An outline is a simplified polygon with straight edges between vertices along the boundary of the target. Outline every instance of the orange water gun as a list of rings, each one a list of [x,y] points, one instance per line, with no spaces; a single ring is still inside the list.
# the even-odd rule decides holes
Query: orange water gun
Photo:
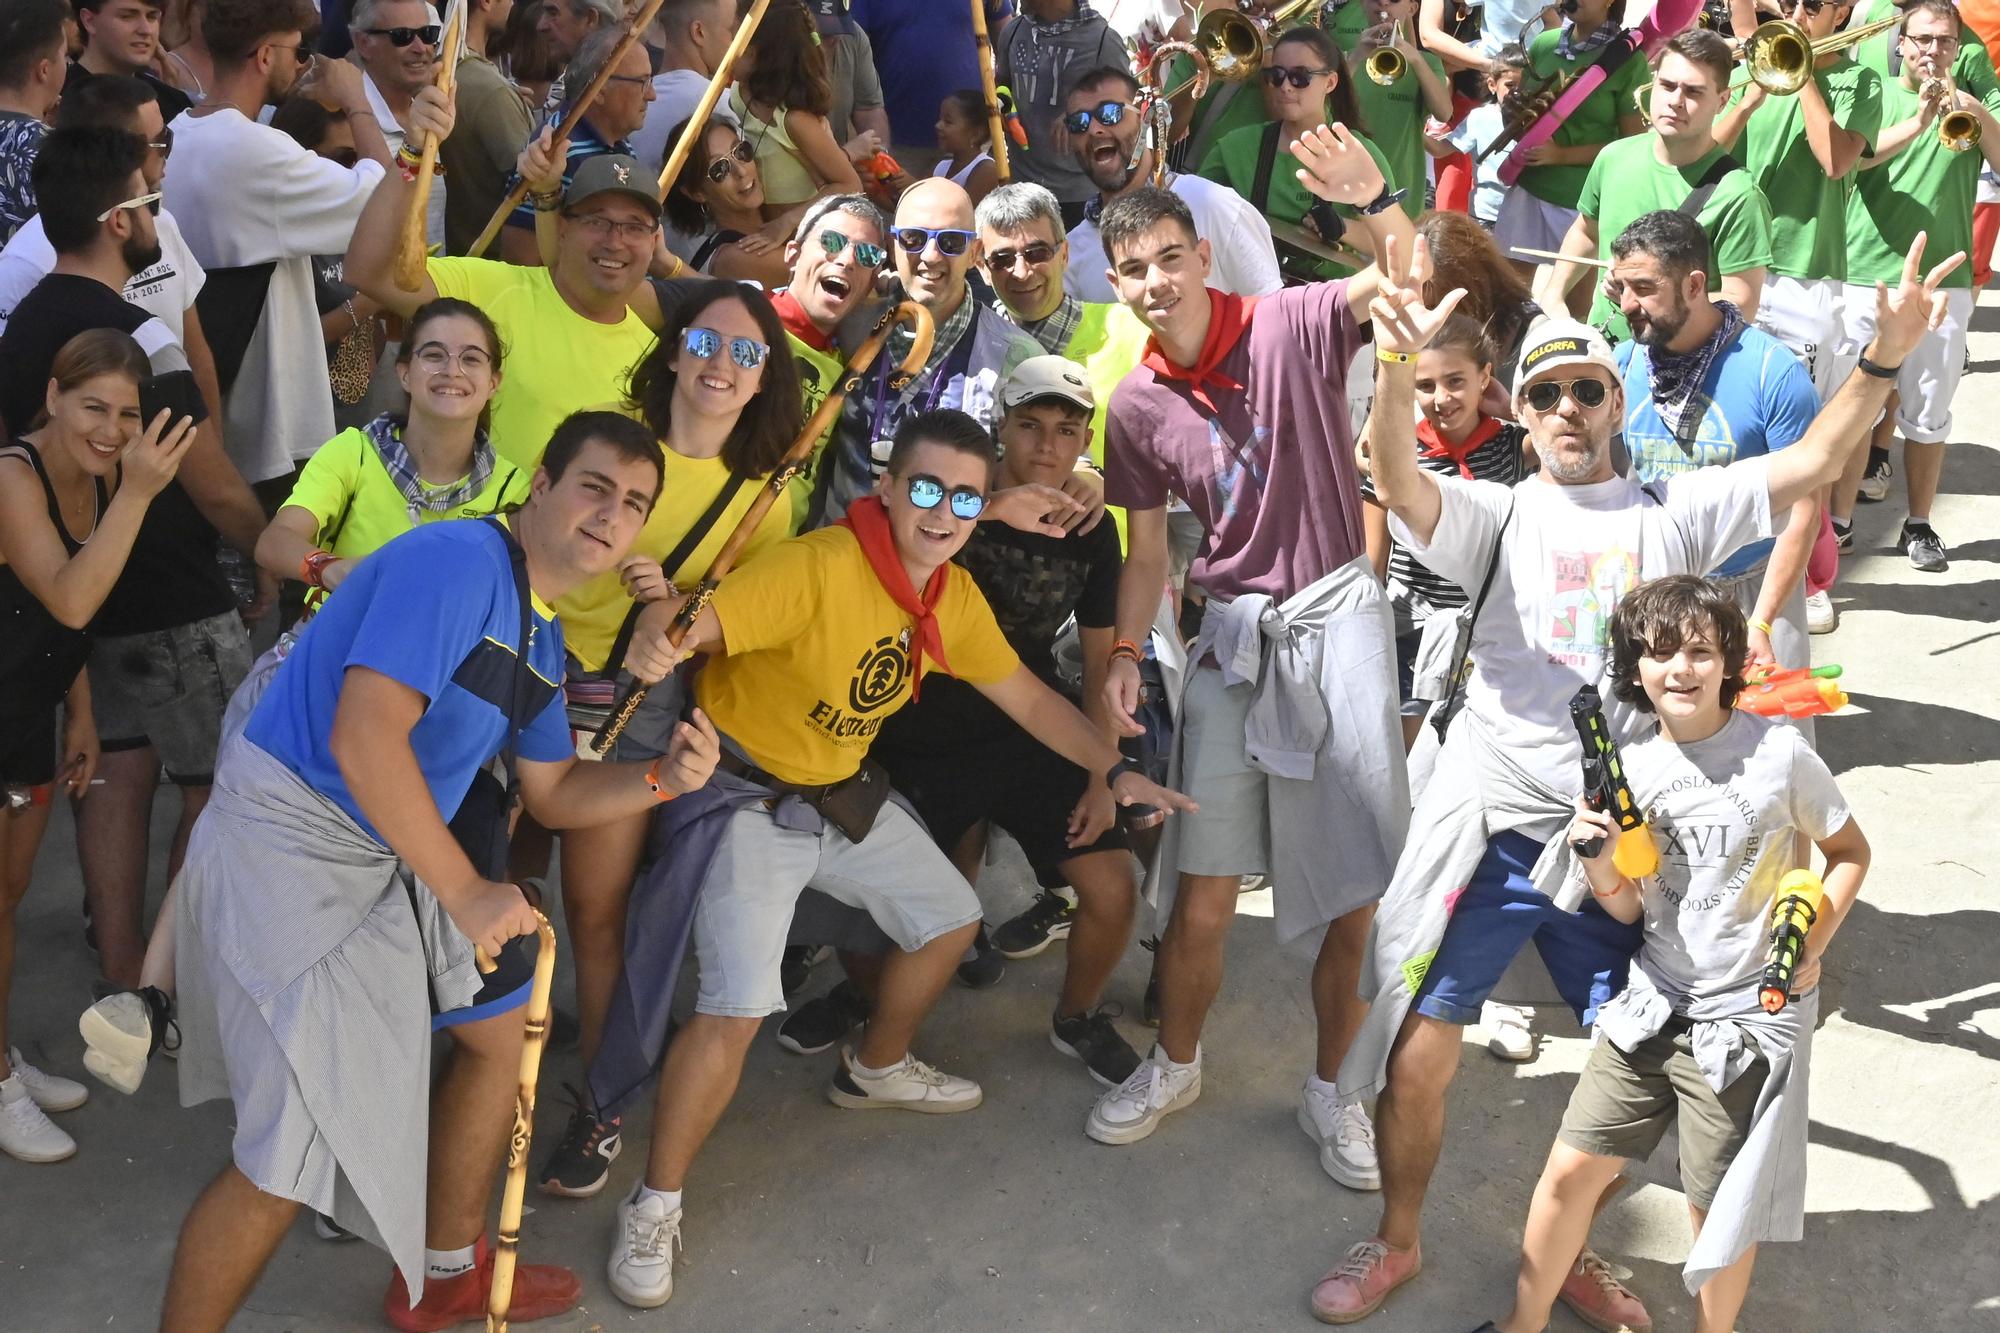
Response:
[[[1850,698],[1835,682],[1843,673],[1839,665],[1827,665],[1822,667],[1779,670],[1769,669],[1749,674],[1745,688],[1737,696],[1734,707],[1766,717],[1799,719],[1837,711],[1848,704]]]
[[[1824,903],[1825,889],[1820,877],[1808,870],[1798,869],[1787,873],[1780,882],[1773,908],[1769,948],[1759,994],[1760,1004],[1768,1013],[1777,1014],[1791,1001],[1790,986],[1808,937]]]
[[[1030,145],[1028,135],[1018,113],[1015,99],[1009,87],[1002,85],[995,89],[996,97],[1007,137],[1016,147],[1024,149]]]

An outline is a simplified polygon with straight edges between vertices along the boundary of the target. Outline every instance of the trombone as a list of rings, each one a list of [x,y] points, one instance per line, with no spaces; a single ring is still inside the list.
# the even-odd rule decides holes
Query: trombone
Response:
[[[1407,69],[1407,60],[1398,48],[1406,38],[1403,21],[1399,18],[1393,24],[1388,43],[1370,53],[1364,63],[1365,74],[1373,83],[1383,86],[1393,85],[1402,79]]]
[[[1742,77],[1731,79],[1730,91],[1755,83],[1771,96],[1794,96],[1810,78],[1819,57],[1846,49],[1900,24],[1903,16],[1898,15],[1812,41],[1800,25],[1780,18],[1760,24],[1742,44],[1738,57],[1745,67]],[[1653,83],[1649,81],[1635,90],[1634,99],[1639,115],[1650,122],[1648,106]]]
[[[1247,0],[1237,0],[1238,10],[1217,9],[1201,17],[1192,38],[1193,53],[1206,62],[1205,69],[1161,98],[1170,102],[1198,83],[1205,90],[1209,80],[1244,83],[1260,74],[1268,48],[1284,25],[1315,0],[1291,0],[1265,15],[1255,16],[1247,12]]]

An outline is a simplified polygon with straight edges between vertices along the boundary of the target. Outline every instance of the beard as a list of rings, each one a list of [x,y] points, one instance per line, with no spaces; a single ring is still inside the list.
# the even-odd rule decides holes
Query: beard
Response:
[[[1085,157],[1082,166],[1095,187],[1105,194],[1117,195],[1130,184],[1138,168],[1134,158],[1144,154],[1137,143],[1132,148],[1120,148],[1118,155],[1101,163]]]
[[[121,257],[129,272],[136,275],[159,263],[164,255],[156,236],[153,240],[142,240],[133,236],[122,243]]]
[[[1665,348],[1675,340],[1686,326],[1690,313],[1689,305],[1677,300],[1675,309],[1666,316],[1651,317],[1641,314],[1635,318],[1627,316],[1633,341],[1649,348]]]
[[[1608,440],[1594,440],[1585,448],[1566,451],[1552,445],[1546,447],[1539,441],[1533,441],[1542,468],[1558,481],[1567,484],[1582,484],[1589,481],[1598,470],[1609,447]]]

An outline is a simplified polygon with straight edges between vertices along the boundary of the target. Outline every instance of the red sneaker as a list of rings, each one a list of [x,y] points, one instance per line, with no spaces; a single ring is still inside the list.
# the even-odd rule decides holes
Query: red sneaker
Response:
[[[1352,1246],[1341,1263],[1318,1282],[1311,1295],[1311,1311],[1319,1321],[1330,1324],[1346,1324],[1359,1321],[1378,1310],[1392,1291],[1416,1275],[1421,1269],[1421,1245],[1398,1251],[1377,1238]]]
[[[383,1301],[383,1314],[388,1323],[404,1333],[432,1333],[466,1322],[485,1321],[491,1285],[494,1259],[483,1235],[476,1243],[474,1268],[450,1279],[432,1279],[425,1282],[423,1299],[413,1308],[401,1270],[395,1270]],[[577,1305],[581,1296],[580,1279],[561,1266],[519,1264],[516,1269],[508,1318],[511,1323],[526,1323],[564,1313]]]
[[[1559,1299],[1586,1324],[1602,1333],[1651,1333],[1652,1321],[1641,1301],[1612,1275],[1606,1262],[1586,1246],[1561,1288]]]

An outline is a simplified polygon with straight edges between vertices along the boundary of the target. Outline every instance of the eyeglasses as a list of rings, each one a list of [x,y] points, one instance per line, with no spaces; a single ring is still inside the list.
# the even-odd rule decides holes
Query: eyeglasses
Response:
[[[1025,260],[1030,267],[1036,267],[1048,263],[1055,255],[1055,247],[1043,242],[1034,242],[1019,250],[1006,249],[988,252],[986,257],[989,265],[994,271],[1007,272],[1015,268],[1018,261]]]
[[[448,369],[454,362],[467,373],[488,370],[492,364],[492,358],[484,348],[468,346],[455,352],[441,343],[430,342],[417,347],[412,357],[425,371],[438,372]]]
[[[934,240],[941,254],[950,259],[964,254],[976,235],[971,230],[944,228],[899,227],[893,233],[896,243],[906,252],[914,256],[920,255]]]
[[[717,157],[708,164],[705,174],[710,183],[720,184],[730,172],[732,162],[746,166],[753,162],[755,157],[755,148],[748,139],[739,138],[725,154]]]
[[[1905,32],[1902,39],[1919,48],[1945,48],[1958,45],[1960,40],[1957,34],[1945,33],[1920,36]]]
[[[118,212],[144,207],[149,214],[157,217],[160,211],[162,193],[156,191],[121,202],[97,215],[96,221],[102,223]]]
[[[737,336],[726,339],[730,358],[737,366],[747,369],[755,369],[764,363],[771,351],[767,344],[748,337]],[[716,330],[698,327],[689,327],[684,331],[683,342],[685,350],[699,359],[708,360],[714,358],[722,348],[725,340]]]
[[[1523,399],[1532,410],[1539,413],[1549,413],[1557,407],[1566,391],[1580,407],[1591,409],[1600,406],[1607,400],[1608,388],[1603,381],[1592,378],[1540,381],[1530,385],[1523,393]]]
[[[827,258],[835,258],[851,244],[856,261],[863,267],[869,269],[880,269],[888,258],[886,251],[878,245],[853,239],[836,230],[827,229],[820,231],[818,239]]]
[[[273,41],[262,44],[266,47],[290,52],[302,64],[313,58],[315,47],[315,38],[303,36],[299,42],[291,44]]]
[[[369,35],[386,37],[392,45],[399,48],[406,47],[417,41],[426,46],[436,46],[441,32],[440,25],[430,24],[418,27],[371,28],[359,30]]]
[[[970,521],[979,517],[987,503],[986,496],[972,487],[956,487],[948,491],[941,480],[926,474],[917,474],[908,478],[906,484],[908,497],[914,506],[925,511],[936,509],[949,496],[951,513],[958,519]]]
[[[1316,68],[1305,66],[1274,66],[1264,70],[1264,78],[1271,87],[1278,88],[1288,81],[1293,89],[1303,90],[1309,86],[1314,78],[1332,74],[1331,68]]]
[[[1062,123],[1072,134],[1082,134],[1088,131],[1093,119],[1107,127],[1116,126],[1122,121],[1127,111],[1132,109],[1129,104],[1115,101],[1105,101],[1092,110],[1081,110],[1064,115]]]
[[[593,237],[602,238],[615,234],[619,239],[630,242],[644,241],[654,236],[658,229],[658,224],[650,222],[616,221],[601,214],[571,215],[571,220],[588,231]]]
[[[651,81],[650,76],[612,74],[607,76],[607,81],[620,82],[626,82],[645,85],[650,85]]]

